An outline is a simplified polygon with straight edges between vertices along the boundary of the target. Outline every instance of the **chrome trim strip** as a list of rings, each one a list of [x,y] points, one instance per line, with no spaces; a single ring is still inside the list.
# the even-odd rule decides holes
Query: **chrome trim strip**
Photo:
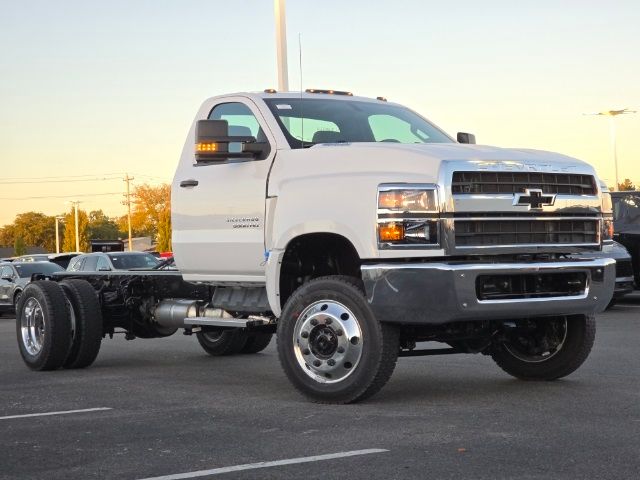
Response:
[[[539,217],[535,216],[527,217],[522,216],[520,217],[458,217],[453,216],[454,221],[499,221],[503,220],[510,221],[529,221],[533,220],[538,221],[543,221],[547,220],[552,221],[563,221],[567,220],[584,221],[600,221],[601,217],[597,216],[581,217],[551,217],[553,216]]]

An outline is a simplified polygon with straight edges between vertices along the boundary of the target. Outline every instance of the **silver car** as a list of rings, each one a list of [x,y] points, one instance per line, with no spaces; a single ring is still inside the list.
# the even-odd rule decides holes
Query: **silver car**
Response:
[[[46,275],[65,270],[60,266],[50,262],[8,262],[4,263],[0,263],[0,313],[11,312],[15,312],[15,307],[25,286],[31,281],[32,275],[37,273]]]
[[[155,268],[159,263],[158,259],[149,253],[141,252],[109,252],[105,253],[97,252],[77,256],[72,259],[67,267],[67,271],[91,272],[100,271],[137,270],[150,270]]]

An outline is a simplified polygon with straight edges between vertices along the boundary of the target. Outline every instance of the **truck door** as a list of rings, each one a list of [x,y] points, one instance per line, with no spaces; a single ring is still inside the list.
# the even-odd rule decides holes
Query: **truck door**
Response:
[[[241,159],[202,164],[182,161],[174,181],[178,185],[173,204],[174,251],[177,265],[185,279],[218,282],[261,283],[265,281],[265,256],[264,237],[267,178],[275,152],[275,143],[260,112],[253,102],[243,97],[232,97],[215,104],[208,115],[208,119],[228,121],[230,136],[254,136],[260,142],[270,142],[270,154],[263,160]]]

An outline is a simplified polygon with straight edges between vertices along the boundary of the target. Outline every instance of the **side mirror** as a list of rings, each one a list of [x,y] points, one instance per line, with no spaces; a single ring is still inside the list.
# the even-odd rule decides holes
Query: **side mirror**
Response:
[[[475,135],[474,135],[470,133],[458,132],[457,135],[457,139],[458,143],[465,144],[476,144],[476,140]]]
[[[6,276],[2,276],[1,279],[4,280],[11,282],[15,281],[14,280],[13,276],[5,275]]]
[[[195,158],[198,163],[203,163],[220,161],[224,161],[230,159],[265,159],[269,152],[269,144],[265,142],[257,142],[255,137],[251,136],[233,136],[229,135],[229,128],[227,120],[199,120],[196,125],[195,140]],[[230,144],[235,144],[240,143],[241,149],[230,148]]]

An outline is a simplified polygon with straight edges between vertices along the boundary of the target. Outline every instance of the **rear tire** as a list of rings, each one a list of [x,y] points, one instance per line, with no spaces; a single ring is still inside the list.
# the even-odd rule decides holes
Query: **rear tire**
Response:
[[[578,315],[569,317],[562,317],[554,319],[537,320],[535,330],[526,335],[517,333],[511,334],[511,339],[493,347],[492,357],[499,367],[512,376],[524,380],[556,380],[572,373],[583,364],[590,352],[595,340],[595,320],[593,316]]]
[[[71,348],[63,366],[69,369],[85,368],[94,362],[99,352],[103,335],[103,321],[101,313],[101,307],[96,293],[91,284],[83,280],[75,279],[70,279],[59,282],[70,304],[73,331]]]
[[[41,371],[59,369],[66,360],[71,344],[71,323],[65,295],[60,285],[52,281],[43,280],[29,283],[23,291],[16,308],[16,332],[20,353],[26,365],[33,370]]]
[[[312,280],[297,289],[287,301],[279,321],[277,335],[279,359],[282,367],[294,387],[314,402],[340,404],[351,403],[366,399],[380,390],[386,383],[393,372],[399,351],[399,333],[396,327],[378,322],[369,306],[358,279],[344,276],[328,276]]]
[[[238,329],[223,330],[200,332],[196,333],[196,337],[199,343],[208,354],[214,356],[224,356],[239,353],[244,347],[247,342],[248,337],[245,331]]]
[[[241,351],[241,353],[248,354],[253,354],[258,353],[264,350],[270,343],[272,339],[273,335],[272,333],[258,333],[249,335],[245,345],[244,346]]]

